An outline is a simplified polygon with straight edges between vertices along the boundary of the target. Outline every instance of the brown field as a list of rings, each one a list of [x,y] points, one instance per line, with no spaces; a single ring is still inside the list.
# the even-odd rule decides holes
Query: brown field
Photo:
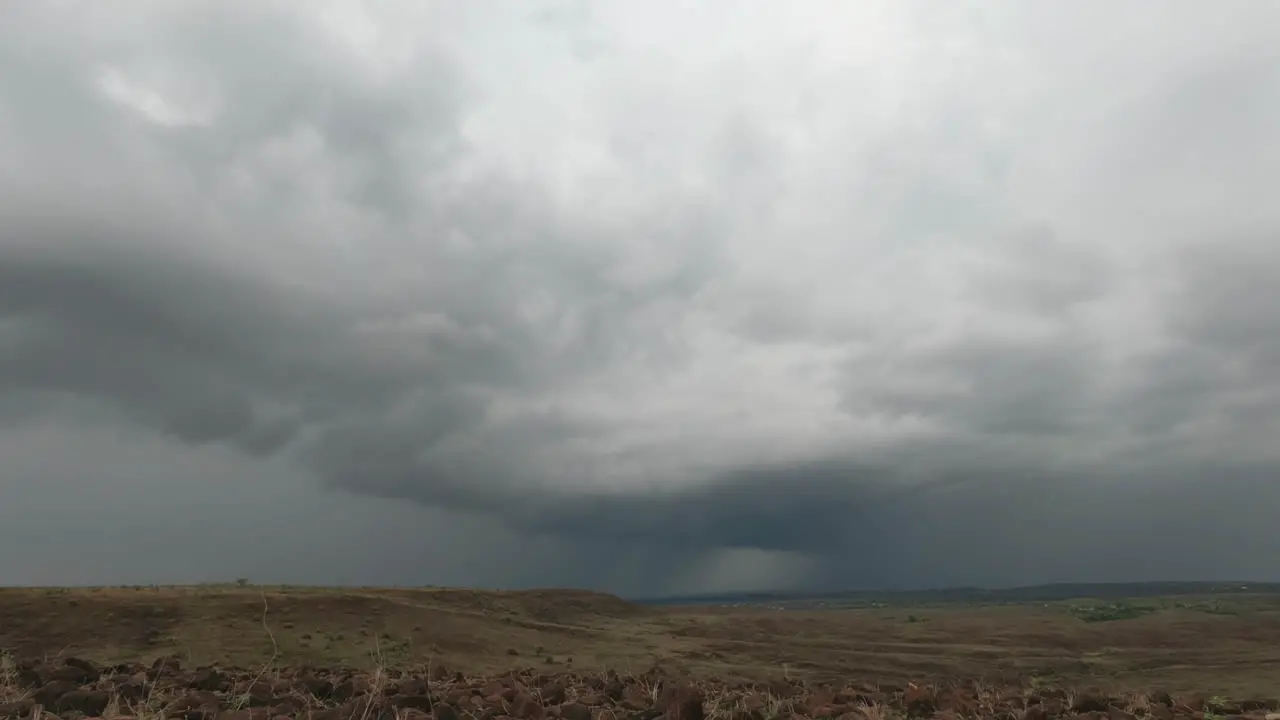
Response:
[[[29,713],[37,693],[65,670],[66,657],[90,661],[95,675],[77,682],[107,683],[106,668],[114,668],[114,689],[130,677],[144,683],[177,676],[164,698],[195,686],[190,669],[213,665],[229,669],[216,706],[224,712],[253,682],[295,682],[301,672],[357,683],[392,683],[429,675],[436,685],[418,694],[462,693],[458,711],[468,715],[467,697],[479,698],[472,716],[523,716],[495,697],[555,683],[568,688],[567,698],[544,711],[554,717],[576,697],[599,700],[581,720],[599,720],[603,709],[643,720],[643,708],[624,708],[622,696],[647,694],[658,704],[663,675],[690,680],[706,695],[707,713],[761,720],[775,716],[906,715],[914,693],[933,693],[922,709],[962,716],[1026,715],[1028,703],[1048,709],[1046,717],[1077,714],[1076,693],[1101,693],[1117,711],[1140,717],[1186,716],[1206,720],[1233,714],[1264,716],[1278,704],[1264,699],[1280,696],[1280,597],[1258,596],[1232,599],[1229,612],[1203,612],[1190,602],[1131,619],[1085,623],[1061,604],[978,607],[953,606],[835,610],[788,610],[700,607],[666,608],[640,607],[606,595],[574,591],[483,592],[462,590],[332,589],[202,586],[174,588],[0,589],[0,650],[6,655],[0,717]],[[952,707],[934,697],[943,687],[970,688]],[[1214,709],[1215,697],[1252,701],[1240,706]],[[46,690],[45,705],[63,702],[49,694],[75,689]],[[801,684],[805,701],[785,700]],[[166,716],[197,720],[211,713],[182,714]],[[621,682],[612,694],[595,684]],[[1166,691],[1170,714],[1158,709]],[[158,661],[162,671],[142,672]]]

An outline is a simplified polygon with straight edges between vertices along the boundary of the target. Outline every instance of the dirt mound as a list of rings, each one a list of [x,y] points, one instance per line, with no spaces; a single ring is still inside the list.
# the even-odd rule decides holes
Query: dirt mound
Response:
[[[1121,696],[1040,688],[913,684],[883,687],[859,682],[815,686],[784,678],[762,683],[697,682],[656,669],[632,677],[607,670],[591,674],[564,673],[546,674],[529,668],[488,677],[468,677],[438,664],[397,671],[363,672],[340,668],[187,668],[180,657],[167,655],[149,664],[131,663],[101,666],[82,658],[11,664],[0,678],[0,720],[53,716],[62,719],[159,717],[204,720],[268,720],[272,718],[307,718],[311,720],[458,720],[465,717],[508,717],[520,720],[608,720],[619,718],[678,720],[724,720],[924,718],[995,717],[1028,720],[1089,717],[1116,720],[1201,720],[1212,715],[1268,720],[1280,705],[1275,699],[1233,701],[1222,698],[1174,697],[1164,693],[1132,693]]]
[[[592,617],[622,619],[634,618],[646,613],[646,609],[613,595],[586,591],[550,589],[540,590],[516,591],[504,594],[518,612],[536,620],[547,622],[573,622]]]

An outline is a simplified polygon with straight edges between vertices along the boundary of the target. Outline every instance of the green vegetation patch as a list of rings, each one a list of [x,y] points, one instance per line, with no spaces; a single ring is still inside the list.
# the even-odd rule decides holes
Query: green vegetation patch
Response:
[[[1182,609],[1186,609],[1214,615],[1239,615],[1239,609],[1230,606],[1224,605],[1215,600],[1208,601],[1192,602],[1176,602],[1175,607]]]
[[[1125,602],[1091,605],[1070,605],[1070,612],[1079,619],[1085,622],[1105,622],[1132,619],[1157,612],[1160,608],[1153,605],[1141,605]]]

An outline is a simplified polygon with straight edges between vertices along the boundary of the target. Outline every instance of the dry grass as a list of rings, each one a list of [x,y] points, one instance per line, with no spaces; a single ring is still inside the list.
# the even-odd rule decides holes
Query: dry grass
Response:
[[[396,668],[438,662],[471,675],[489,675],[528,666],[548,671],[641,673],[656,665],[698,678],[768,679],[789,676],[816,682],[856,679],[869,682],[980,680],[996,686],[1079,685],[1115,690],[1192,692],[1243,697],[1280,694],[1280,599],[1264,596],[1243,600],[1233,614],[1212,614],[1183,607],[1116,622],[1083,623],[1059,605],[1004,607],[787,611],[705,608],[640,608],[606,595],[566,591],[492,593],[452,590],[348,589],[270,589],[206,586],[177,588],[0,589],[0,648],[20,657],[82,656],[101,662],[146,662],[171,653],[193,665],[218,664],[251,668],[298,667]]]

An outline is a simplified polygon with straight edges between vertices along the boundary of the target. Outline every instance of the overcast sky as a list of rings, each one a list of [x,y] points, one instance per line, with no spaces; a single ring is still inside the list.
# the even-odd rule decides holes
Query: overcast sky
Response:
[[[0,17],[0,584],[196,582],[246,577],[261,582],[591,587],[639,595],[726,589],[900,587],[1155,579],[1280,579],[1280,42],[1280,4],[1263,0],[1128,2],[565,1],[405,2],[55,0],[7,4]]]

